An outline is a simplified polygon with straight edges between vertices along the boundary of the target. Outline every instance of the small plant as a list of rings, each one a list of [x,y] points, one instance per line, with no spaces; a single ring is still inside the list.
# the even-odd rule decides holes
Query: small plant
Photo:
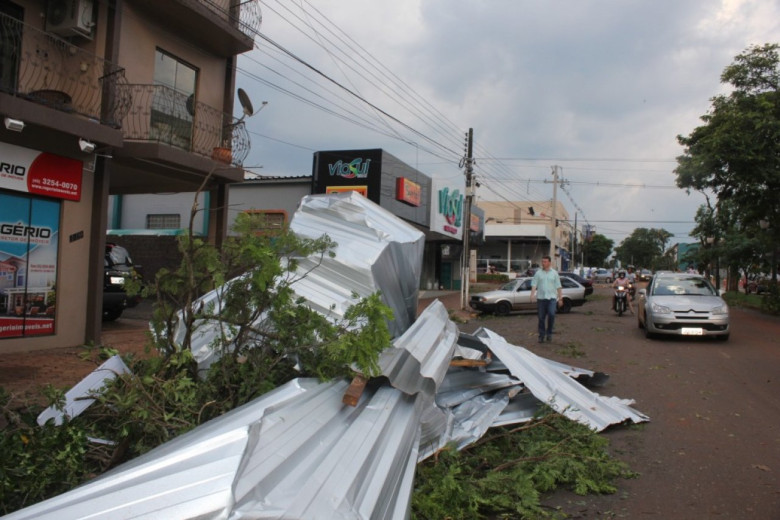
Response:
[[[418,465],[412,502],[413,519],[445,518],[534,518],[549,517],[549,512],[541,505],[541,494],[563,486],[581,495],[592,493],[615,493],[615,480],[634,476],[624,463],[610,457],[606,450],[608,441],[584,425],[572,421],[547,409],[544,414],[531,423],[519,427],[494,429],[476,443],[460,452],[448,448]]]
[[[586,356],[586,352],[581,349],[581,344],[577,342],[570,342],[561,349],[558,352],[562,355],[573,358],[580,358]]]

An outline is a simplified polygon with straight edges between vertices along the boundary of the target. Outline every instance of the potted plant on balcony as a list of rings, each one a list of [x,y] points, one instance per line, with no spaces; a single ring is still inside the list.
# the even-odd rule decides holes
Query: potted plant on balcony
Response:
[[[232,161],[232,151],[230,147],[224,146],[217,146],[219,147],[214,147],[212,155],[213,160],[227,164],[230,164]]]

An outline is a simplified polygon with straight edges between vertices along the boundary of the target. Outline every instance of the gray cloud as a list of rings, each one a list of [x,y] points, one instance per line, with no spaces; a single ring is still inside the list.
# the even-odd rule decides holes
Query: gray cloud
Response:
[[[321,0],[315,7],[330,20],[316,25],[323,18],[304,2],[309,23],[323,34],[319,37],[311,27],[296,31],[281,17],[291,15],[269,0],[264,11],[263,32],[319,69],[410,126],[452,150],[461,151],[463,132],[473,126],[478,147],[478,174],[507,197],[521,200],[551,197],[551,185],[534,182],[549,178],[550,165],[558,163],[571,181],[672,185],[674,163],[641,160],[672,160],[682,152],[675,136],[689,134],[709,107],[709,98],[725,90],[718,80],[724,67],[749,45],[773,41],[780,32],[780,2],[751,0],[622,1],[612,0],[398,0],[392,3],[345,0]],[[354,104],[347,119],[365,119],[373,131],[323,112],[240,73],[237,81],[256,98],[269,99],[268,108],[247,122],[253,132],[299,146],[292,146],[255,135],[247,164],[263,164],[267,175],[307,174],[311,167],[311,151],[320,149],[380,147],[431,175],[457,175],[457,156],[444,152],[396,122],[390,122],[325,81],[304,70],[305,78],[266,57],[267,43],[238,60],[244,70],[331,108],[330,101],[340,97],[339,105]],[[589,220],[641,220],[646,224],[605,223],[596,227],[618,243],[636,227],[665,227],[684,241],[691,224],[661,224],[668,220],[692,221],[702,197],[677,190],[571,184],[570,193]],[[351,68],[336,62],[334,48],[344,49],[349,36],[406,85],[387,95],[396,79],[373,70],[369,59]],[[321,100],[256,64],[268,65],[323,96]],[[504,158],[546,158],[542,161],[489,161],[485,155]],[[568,161],[573,158],[635,159],[627,162]],[[315,44],[328,40],[334,44],[328,54]],[[572,215],[577,209],[564,195],[560,196]],[[365,53],[354,47],[345,53],[354,57]],[[495,198],[495,194],[481,189],[480,197]],[[433,148],[447,160],[424,152]],[[427,102],[438,112],[431,116]]]

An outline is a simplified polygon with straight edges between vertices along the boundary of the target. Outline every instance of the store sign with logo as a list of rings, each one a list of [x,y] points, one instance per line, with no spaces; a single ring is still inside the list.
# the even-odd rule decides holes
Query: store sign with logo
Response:
[[[403,177],[396,178],[396,200],[407,204],[411,206],[420,207],[422,200],[422,189],[421,185]]]
[[[431,231],[437,232],[459,240],[462,239],[463,231],[464,191],[465,183],[461,178],[461,182],[454,182],[448,179],[432,178],[432,185],[433,200],[431,206]]]
[[[335,176],[347,179],[357,179],[367,178],[368,176],[371,159],[359,157],[349,162],[339,160],[332,164],[328,164],[328,169],[330,176]]]
[[[83,163],[80,161],[5,143],[0,143],[0,188],[61,199],[79,201],[81,196]]]
[[[382,153],[381,149],[360,150],[321,151],[314,154],[313,179],[312,193],[334,193],[346,191],[357,191],[376,203],[380,202]]]

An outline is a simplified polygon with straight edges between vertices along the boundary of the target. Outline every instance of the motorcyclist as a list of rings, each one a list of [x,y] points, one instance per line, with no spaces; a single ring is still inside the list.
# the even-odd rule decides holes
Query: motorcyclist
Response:
[[[626,292],[628,289],[630,280],[624,270],[620,270],[617,277],[614,281],[612,285],[613,288],[617,288],[618,286],[622,286],[626,288]],[[631,298],[627,296],[626,300],[628,304],[629,310],[633,315],[634,312]],[[616,298],[613,293],[612,305],[612,309],[615,309],[616,305]]]

